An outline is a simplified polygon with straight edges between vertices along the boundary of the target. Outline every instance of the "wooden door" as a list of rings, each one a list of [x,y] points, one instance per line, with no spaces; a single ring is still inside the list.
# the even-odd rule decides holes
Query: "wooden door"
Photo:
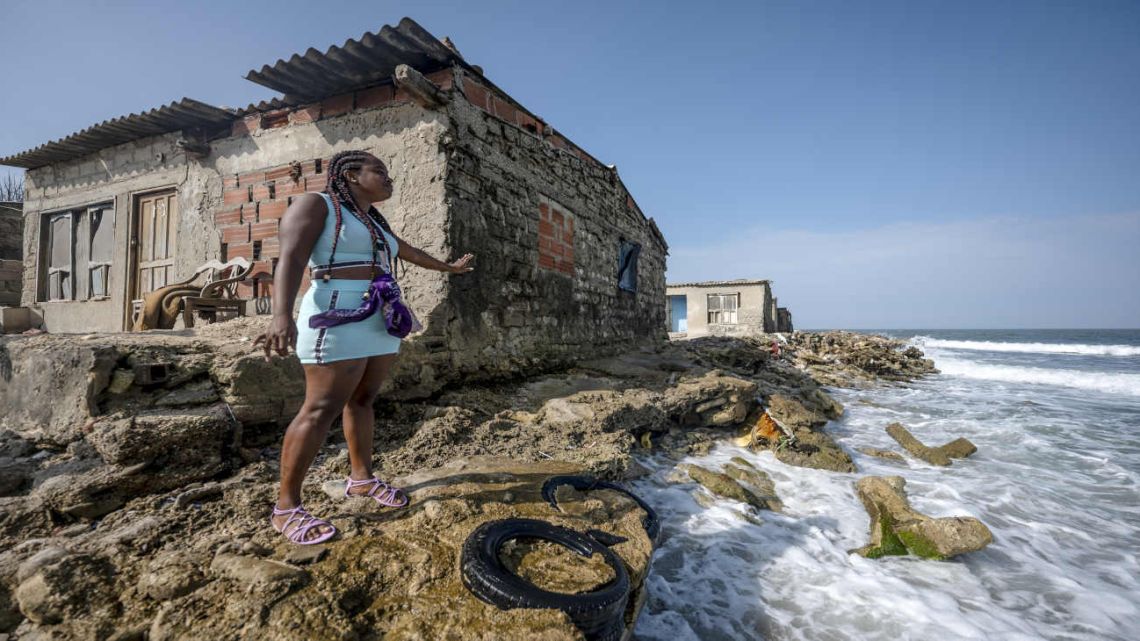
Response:
[[[132,298],[141,298],[146,294],[178,280],[174,272],[177,241],[178,215],[176,193],[172,191],[143,196],[138,199],[138,220],[134,227],[136,235],[132,243],[137,249],[135,288]]]

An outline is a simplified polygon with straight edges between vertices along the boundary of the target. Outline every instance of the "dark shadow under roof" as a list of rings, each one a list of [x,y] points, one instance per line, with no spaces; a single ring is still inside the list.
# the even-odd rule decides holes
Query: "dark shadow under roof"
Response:
[[[358,40],[347,40],[342,47],[332,46],[324,54],[311,47],[302,55],[294,54],[288,61],[278,60],[273,66],[265,65],[259,70],[249,70],[246,79],[284,94],[284,101],[293,104],[347,92],[390,81],[398,64],[406,64],[423,73],[429,73],[449,66],[462,58],[413,20],[405,16],[395,28],[385,25],[376,33],[366,33]]]
[[[72,159],[93,153],[105,148],[146,137],[189,128],[215,127],[227,124],[236,118],[234,111],[217,107],[188,98],[183,99],[148,111],[107,120],[60,139],[46,143],[29,150],[0,159],[0,165],[4,165],[32,169],[53,163]]]

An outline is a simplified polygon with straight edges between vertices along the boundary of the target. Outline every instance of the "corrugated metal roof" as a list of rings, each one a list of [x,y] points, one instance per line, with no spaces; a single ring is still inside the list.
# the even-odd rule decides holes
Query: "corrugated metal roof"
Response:
[[[413,20],[405,16],[395,28],[385,25],[376,33],[366,33],[358,40],[347,40],[342,47],[332,46],[324,54],[310,47],[303,55],[294,54],[288,61],[278,60],[273,66],[265,65],[261,69],[248,72],[246,79],[283,93],[285,102],[294,103],[325,97],[386,82],[391,78],[398,64],[407,64],[423,74],[447,67],[462,58]]]
[[[264,100],[257,103],[252,103],[245,107],[237,111],[237,115],[241,117],[255,113],[261,113],[289,107],[287,103],[275,97],[269,100]]]
[[[770,280],[739,279],[735,280],[709,281],[698,282],[676,283],[667,283],[667,288],[698,287],[711,287],[740,286],[766,284],[770,284]]]
[[[72,159],[92,153],[104,148],[150,136],[189,128],[222,126],[234,120],[237,115],[234,111],[217,107],[188,98],[183,99],[148,111],[107,120],[55,141],[0,159],[0,165],[4,165],[32,169],[53,163]]]

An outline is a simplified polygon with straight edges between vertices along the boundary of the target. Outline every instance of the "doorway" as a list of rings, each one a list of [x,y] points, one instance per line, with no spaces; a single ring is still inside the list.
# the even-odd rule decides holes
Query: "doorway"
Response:
[[[670,304],[670,332],[687,332],[687,296],[683,295],[669,296]]]
[[[131,253],[130,269],[128,274],[127,319],[128,326],[132,321],[134,301],[177,280],[175,265],[179,216],[176,190],[169,190],[137,196],[135,200],[134,215],[130,229],[131,236],[129,245]]]

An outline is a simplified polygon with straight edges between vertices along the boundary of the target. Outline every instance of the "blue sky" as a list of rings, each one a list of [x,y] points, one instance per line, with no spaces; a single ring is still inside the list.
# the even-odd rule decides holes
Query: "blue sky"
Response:
[[[237,107],[275,95],[241,78],[246,71],[313,46],[321,50],[410,15],[439,37],[450,35],[470,62],[482,65],[491,79],[603,161],[614,164],[645,211],[656,219],[670,243],[669,280],[769,277],[801,327],[1138,327],[1140,317],[1140,40],[1140,3],[1134,1],[1004,2],[517,2],[69,2],[6,0],[0,34],[6,88],[0,107],[0,155],[21,151],[109,118],[187,97]]]

